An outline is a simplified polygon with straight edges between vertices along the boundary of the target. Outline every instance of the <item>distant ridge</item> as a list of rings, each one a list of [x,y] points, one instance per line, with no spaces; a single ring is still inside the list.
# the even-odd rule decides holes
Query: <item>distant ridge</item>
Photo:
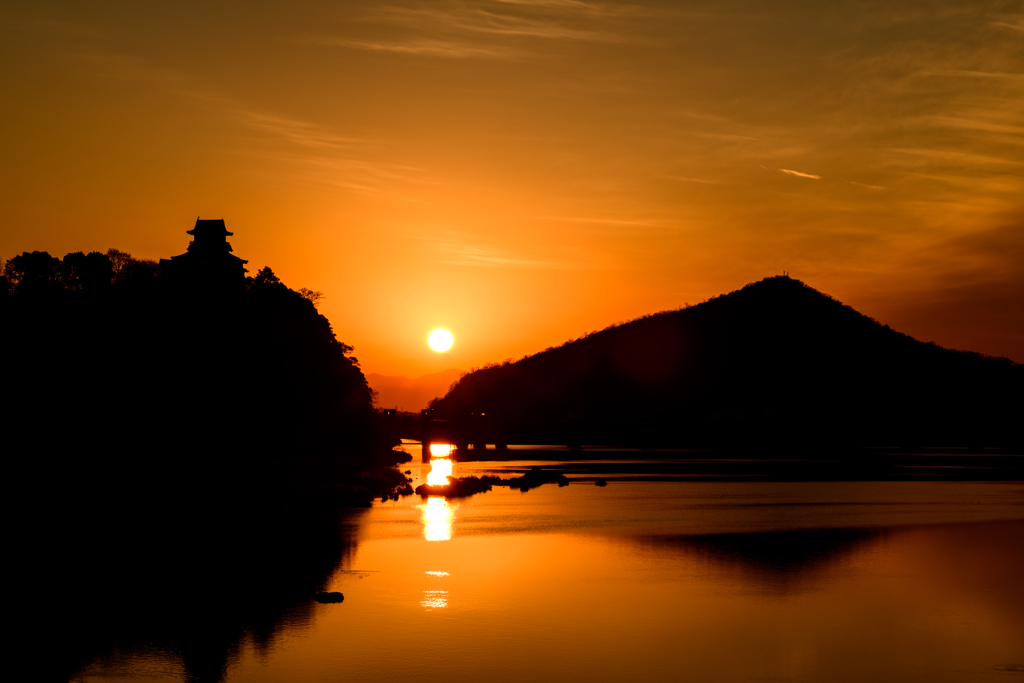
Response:
[[[367,375],[367,381],[371,389],[378,393],[374,402],[378,408],[397,408],[404,411],[415,412],[425,408],[432,399],[445,395],[453,383],[466,372],[458,369],[448,369],[440,372],[425,374],[415,378],[403,376],[391,376],[373,373]]]
[[[1024,404],[1024,367],[1009,360],[941,348],[893,330],[793,278],[777,275],[688,308],[657,313],[596,332],[513,363],[484,367],[463,377],[444,398],[433,403],[436,418],[483,412],[503,420],[654,423],[672,425],[681,438],[701,442],[843,443],[865,445],[961,444],[966,445],[1020,444]]]

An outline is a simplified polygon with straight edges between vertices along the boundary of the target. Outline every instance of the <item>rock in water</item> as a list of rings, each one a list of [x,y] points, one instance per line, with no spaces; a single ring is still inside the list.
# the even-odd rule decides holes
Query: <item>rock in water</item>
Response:
[[[340,603],[344,601],[344,595],[340,592],[321,592],[314,596],[316,601],[321,604],[336,603]]]
[[[595,481],[595,486],[602,487],[607,486],[607,484],[606,480],[602,479],[597,479],[599,480]]]

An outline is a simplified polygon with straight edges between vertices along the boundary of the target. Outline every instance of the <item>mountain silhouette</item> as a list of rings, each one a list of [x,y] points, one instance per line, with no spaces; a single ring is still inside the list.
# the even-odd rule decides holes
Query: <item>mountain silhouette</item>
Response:
[[[444,397],[433,402],[434,418],[449,419],[470,414],[517,423],[563,421],[579,423],[584,433],[616,424],[640,426],[633,433],[661,434],[680,445],[796,443],[843,445],[1020,445],[1024,407],[1024,367],[1009,360],[943,348],[915,340],[788,276],[775,276],[691,307],[657,313],[605,329],[514,362],[488,366],[465,375]]]

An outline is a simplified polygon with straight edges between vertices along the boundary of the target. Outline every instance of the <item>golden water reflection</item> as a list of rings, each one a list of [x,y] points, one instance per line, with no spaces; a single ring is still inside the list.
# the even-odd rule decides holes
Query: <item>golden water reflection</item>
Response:
[[[432,458],[437,457],[449,457],[454,449],[452,444],[434,443],[430,443],[429,448],[430,454]]]
[[[423,536],[428,541],[446,541],[452,538],[452,524],[454,516],[454,509],[445,498],[437,497],[431,497],[420,507],[422,512],[421,517],[423,525]]]
[[[448,591],[440,590],[425,590],[423,599],[420,604],[424,607],[428,609],[446,608],[448,605]]]
[[[448,458],[432,458],[430,462],[431,468],[427,477],[427,484],[431,486],[446,486],[449,482],[449,478],[453,472],[453,462]]]

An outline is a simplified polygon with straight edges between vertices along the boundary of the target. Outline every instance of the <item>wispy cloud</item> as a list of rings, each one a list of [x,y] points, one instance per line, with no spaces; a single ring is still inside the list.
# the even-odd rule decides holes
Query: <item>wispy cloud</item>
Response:
[[[320,156],[296,152],[270,152],[265,151],[255,153],[281,164],[286,164],[303,170],[300,174],[289,173],[290,178],[300,178],[310,183],[338,187],[368,195],[387,196],[408,201],[415,201],[413,197],[404,191],[411,185],[419,185],[424,183],[423,169],[414,167],[348,156]]]
[[[704,184],[720,184],[716,181],[708,180],[704,179],[688,177],[676,176],[666,176],[670,179],[685,182]]]
[[[604,218],[581,216],[530,216],[528,217],[537,220],[559,222],[590,223],[594,224],[618,226],[657,227],[668,227],[678,224],[674,221],[652,219],[622,219]]]
[[[430,232],[410,235],[438,255],[436,263],[443,265],[478,267],[526,269],[561,270],[589,269],[605,267],[604,261],[581,249],[562,249],[555,255],[542,256],[519,249],[482,241],[478,235],[451,230],[431,230]]]
[[[483,4],[473,7],[457,4],[437,4],[424,8],[412,8],[393,5],[379,6],[371,16],[379,20],[415,28],[418,32],[443,31],[458,31],[507,36],[521,36],[554,39],[617,41],[621,38],[611,25],[598,26],[593,20],[603,18],[615,18],[634,13],[636,8],[579,3],[498,3],[494,5]]]
[[[540,269],[563,268],[569,267],[567,264],[549,261],[519,257],[508,251],[494,247],[453,243],[435,243],[434,247],[448,256],[439,261],[439,263],[450,265],[514,268],[529,268]]]
[[[776,170],[778,170],[783,173],[797,177],[809,179],[821,180],[821,176],[812,174],[805,173],[793,170],[780,168]]]
[[[509,5],[517,5],[541,7],[563,7],[577,9],[586,9],[591,10],[596,6],[577,0],[496,0],[496,2]]]
[[[423,183],[426,177],[424,169],[400,162],[391,143],[381,139],[345,134],[329,126],[252,107],[229,97],[196,89],[181,88],[181,94],[203,102],[239,126],[256,134],[255,144],[246,145],[239,153],[265,160],[272,160],[277,173],[283,165],[289,167],[289,178],[341,188],[369,195],[385,195],[410,201],[400,188]]]
[[[455,58],[491,58],[506,59],[522,56],[522,51],[500,46],[486,46],[457,41],[432,39],[414,39],[407,41],[373,41],[338,38],[325,38],[316,41],[325,45],[334,45],[352,49],[382,52]]]
[[[861,183],[853,181],[848,181],[849,184],[856,186],[861,187],[872,190],[885,190],[886,188],[882,186],[873,185]]]
[[[963,116],[935,116],[925,121],[941,127],[954,128],[975,131],[980,131],[1002,135],[1002,141],[1009,144],[1024,144],[1024,126],[1016,125],[999,121],[992,121],[991,117],[975,116],[971,117]]]
[[[370,51],[454,58],[492,58],[511,59],[522,58],[529,54],[524,38],[551,41],[621,42],[625,38],[614,21],[638,11],[636,7],[586,3],[569,0],[498,0],[470,6],[460,3],[440,3],[411,7],[398,4],[375,5],[358,18],[360,30],[356,33],[312,37],[314,43]]]
[[[74,60],[77,67],[87,69],[102,78],[140,83],[199,106],[205,120],[217,122],[242,135],[245,143],[236,146],[234,153],[274,164],[255,164],[251,167],[257,172],[281,173],[281,167],[288,166],[288,178],[337,187],[365,194],[390,196],[408,200],[400,188],[427,181],[424,169],[401,163],[393,144],[380,139],[348,134],[326,125],[296,118],[251,105],[182,70],[159,65],[150,60],[101,47],[89,46],[64,47],[63,55]],[[233,136],[222,136],[221,140],[230,146]]]
[[[934,149],[898,148],[893,151],[911,155],[942,160],[956,163],[962,167],[967,167],[979,165],[1004,165],[1023,166],[1024,162],[1015,160],[985,155],[953,151],[954,150]]]
[[[1001,28],[1004,28],[1016,31],[1024,32],[1024,16],[1015,16],[1013,17],[1009,17],[1002,21],[997,21],[993,22],[993,25]]]
[[[510,250],[491,245],[472,244],[465,241],[441,238],[428,238],[429,243],[441,256],[437,263],[448,265],[487,267],[542,269],[560,269],[573,267],[568,263],[524,257]]]
[[[202,103],[242,133],[245,143],[235,149],[235,153],[267,162],[254,165],[252,170],[287,175],[288,179],[341,188],[367,195],[388,196],[405,201],[413,200],[406,192],[410,184],[422,185],[428,181],[425,169],[402,163],[393,143],[379,138],[345,134],[333,127],[250,106],[239,100],[208,90],[184,85],[176,89],[179,95]]]
[[[236,107],[235,111],[244,125],[252,129],[270,133],[285,139],[290,142],[308,148],[326,150],[343,150],[363,147],[374,142],[364,138],[345,136],[308,122],[273,114]]]

